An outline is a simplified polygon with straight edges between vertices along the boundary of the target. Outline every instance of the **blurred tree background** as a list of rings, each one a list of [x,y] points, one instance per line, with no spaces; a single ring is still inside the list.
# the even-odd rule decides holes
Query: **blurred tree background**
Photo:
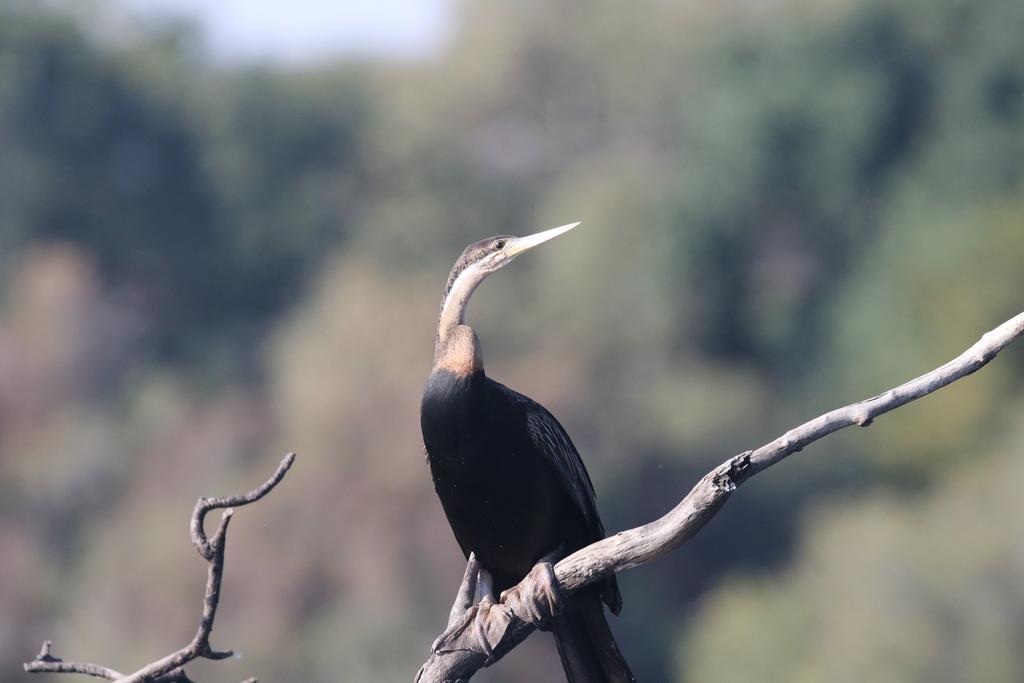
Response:
[[[195,28],[173,21],[136,24],[121,38],[60,4],[0,0],[0,667],[4,680],[29,680],[19,666],[52,636],[58,655],[132,669],[184,643],[195,630],[204,575],[186,532],[194,499],[246,489],[267,476],[285,450],[299,451],[298,465],[279,491],[235,520],[215,645],[240,649],[242,661],[194,667],[193,676],[216,683],[255,674],[268,681],[410,680],[444,619],[463,566],[424,467],[417,406],[432,354],[435,315],[447,270],[466,242],[496,233],[522,234],[579,219],[584,228],[523,259],[482,287],[472,312],[491,374],[547,404],[571,432],[593,476],[606,526],[613,531],[647,521],[671,507],[708,467],[824,410],[874,393],[942,363],[1021,307],[1024,257],[1024,5],[1018,0],[836,0],[826,3],[460,2],[453,37],[440,53],[417,61],[354,59],[299,66],[217,63],[205,55]],[[646,681],[1008,681],[1024,680],[1024,545],[1019,492],[1024,486],[1024,352],[1014,347],[991,368],[862,431],[840,433],[749,483],[694,542],[670,557],[621,576],[626,610],[612,625],[637,673]],[[561,675],[550,637],[542,633],[479,680],[554,680]]]

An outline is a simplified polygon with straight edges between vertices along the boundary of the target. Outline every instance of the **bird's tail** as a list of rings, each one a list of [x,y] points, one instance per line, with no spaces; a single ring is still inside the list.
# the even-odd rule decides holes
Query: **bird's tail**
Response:
[[[553,620],[552,628],[561,660],[569,683],[632,683],[636,680],[618,648],[604,615],[604,607],[598,595],[584,592],[569,600],[563,613]]]

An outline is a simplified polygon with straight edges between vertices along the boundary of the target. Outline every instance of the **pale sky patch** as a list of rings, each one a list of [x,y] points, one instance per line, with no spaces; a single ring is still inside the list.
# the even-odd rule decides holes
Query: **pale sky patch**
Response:
[[[452,11],[451,0],[119,0],[120,4],[136,12],[181,15],[193,18],[203,27],[212,53],[221,59],[268,59],[290,62],[307,62],[341,56],[363,55],[411,59],[428,55],[440,48],[448,34]]]

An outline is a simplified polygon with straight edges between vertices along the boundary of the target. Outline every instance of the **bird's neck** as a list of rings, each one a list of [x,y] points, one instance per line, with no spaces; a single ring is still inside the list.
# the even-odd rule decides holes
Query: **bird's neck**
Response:
[[[446,292],[440,313],[434,358],[434,369],[445,369],[465,377],[483,369],[482,356],[479,340],[471,327],[465,323],[466,308],[470,297],[484,276],[468,270],[458,275]]]
[[[482,355],[479,341],[471,326],[460,324],[451,329],[443,338],[439,332],[435,348],[434,363],[434,370],[445,370],[453,373],[458,376],[466,377],[483,371]]]

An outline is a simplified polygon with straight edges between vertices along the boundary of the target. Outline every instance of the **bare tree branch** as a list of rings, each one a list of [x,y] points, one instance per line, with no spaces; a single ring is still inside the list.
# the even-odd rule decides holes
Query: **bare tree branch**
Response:
[[[74,673],[87,675],[123,683],[193,683],[181,667],[199,657],[215,660],[225,659],[233,655],[232,650],[218,651],[210,647],[209,640],[219,604],[227,530],[233,514],[233,507],[240,507],[255,502],[271,491],[283,478],[295,460],[295,453],[288,453],[271,478],[258,488],[241,495],[222,498],[200,498],[193,510],[190,527],[192,541],[199,553],[208,563],[208,572],[202,612],[197,632],[188,645],[127,675],[106,667],[88,663],[65,662],[51,654],[52,641],[45,641],[40,652],[33,661],[24,664],[25,671],[32,673]],[[212,539],[207,539],[203,526],[206,513],[215,508],[226,508]],[[256,683],[255,677],[242,683]]]
[[[675,508],[655,521],[617,534],[579,550],[555,564],[553,582],[563,596],[607,576],[646,563],[673,550],[692,538],[718,511],[739,485],[750,477],[833,432],[849,426],[868,426],[879,416],[933,392],[980,369],[1024,332],[1024,312],[990,331],[960,355],[940,367],[874,397],[826,413],[791,430],[759,448],[734,456],[707,473]],[[529,635],[542,620],[531,613],[536,602],[520,598],[525,594],[536,594],[545,577],[535,571],[504,595],[499,604],[467,606],[465,599],[470,581],[475,582],[476,571],[467,570],[445,632],[435,641],[429,657],[416,676],[417,683],[453,683],[469,680],[476,671],[499,660]]]
[[[66,662],[51,655],[52,641],[48,640],[43,642],[41,650],[33,661],[24,664],[24,671],[32,673],[44,672],[57,673],[74,673],[87,675],[108,680],[115,680],[123,677],[122,673],[112,669],[94,664],[78,662]]]
[[[258,488],[241,495],[216,498],[201,498],[196,502],[191,519],[190,530],[192,541],[203,558],[210,560],[211,549],[204,530],[204,522],[206,514],[213,509],[223,508],[240,507],[257,501],[269,493],[283,478],[294,462],[295,454],[290,452],[284,458],[271,478]]]

